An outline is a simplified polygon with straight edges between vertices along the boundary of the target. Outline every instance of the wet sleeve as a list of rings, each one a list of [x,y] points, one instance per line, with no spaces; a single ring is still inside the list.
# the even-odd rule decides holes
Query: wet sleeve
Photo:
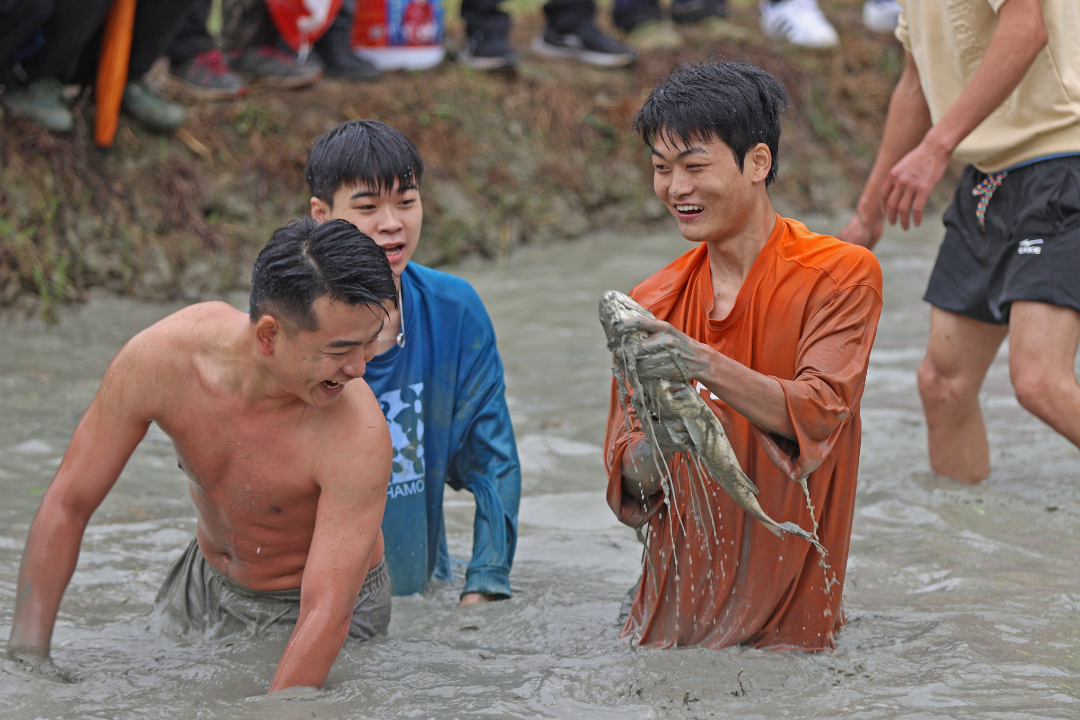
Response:
[[[509,574],[516,545],[516,528],[521,486],[521,475],[515,440],[505,397],[503,367],[495,345],[494,333],[489,320],[464,339],[462,352],[468,356],[461,359],[451,436],[452,457],[448,470],[448,484],[456,490],[466,489],[473,493],[476,505],[473,540],[473,554],[466,571],[466,581],[462,594],[477,592],[504,598],[511,595]]]
[[[797,438],[797,444],[752,425],[753,432],[774,464],[792,479],[804,477],[817,468],[830,453],[843,427],[857,407],[864,387],[866,371],[881,309],[880,295],[873,287],[858,285],[838,292],[826,299],[813,313],[804,327],[796,349],[796,370],[793,380],[776,378],[782,385]]]
[[[635,413],[628,400],[625,407],[619,396],[616,380],[613,379],[605,441],[605,465],[608,476],[606,499],[609,506],[615,514],[619,521],[631,527],[637,528],[647,523],[660,508],[663,498],[663,491],[659,492],[648,498],[635,497],[625,492],[622,486],[622,470],[625,453],[630,442],[643,436]]]

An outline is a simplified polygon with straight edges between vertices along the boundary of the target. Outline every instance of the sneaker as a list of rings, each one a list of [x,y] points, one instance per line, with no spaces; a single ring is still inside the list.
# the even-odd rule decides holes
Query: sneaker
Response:
[[[510,69],[516,66],[520,61],[520,56],[510,45],[505,37],[498,36],[476,32],[468,40],[465,47],[457,53],[457,61],[475,69],[488,71]]]
[[[892,33],[896,28],[901,10],[900,5],[894,0],[866,0],[863,6],[863,23],[866,28],[872,31],[886,33]]]
[[[683,44],[683,37],[671,24],[657,20],[651,20],[642,23],[633,28],[626,37],[627,44],[641,52],[679,49]]]
[[[635,50],[603,34],[591,21],[580,26],[574,32],[563,34],[557,33],[549,27],[545,28],[544,32],[533,41],[533,50],[538,54],[550,57],[573,60],[601,67],[622,67],[630,64],[635,60],[637,55]]]
[[[823,15],[815,0],[780,0],[776,3],[765,0],[760,6],[762,31],[769,37],[785,40],[795,45],[808,48],[829,48],[839,45],[839,38],[835,30]]]
[[[221,51],[216,49],[200,53],[192,59],[171,65],[169,79],[170,83],[180,87],[183,91],[198,98],[205,99],[234,98],[243,95],[248,91],[248,86],[239,76],[230,70]]]
[[[72,132],[74,125],[73,115],[63,101],[63,86],[57,79],[48,78],[26,83],[8,85],[0,98],[0,102],[9,112],[26,117],[50,132],[64,134]]]
[[[125,88],[121,103],[121,108],[133,116],[145,126],[152,130],[164,132],[177,129],[186,121],[187,115],[186,110],[180,105],[162,97],[149,88],[145,83],[141,82],[129,82]]]
[[[670,9],[671,20],[677,24],[695,24],[707,18],[725,18],[727,14],[726,3],[722,0],[684,0],[680,2],[672,2]]]
[[[349,44],[349,31],[332,26],[315,44],[314,48],[318,55],[326,75],[347,80],[364,81],[372,81],[381,78],[381,73],[374,64],[354,54]]]
[[[268,86],[283,88],[299,88],[313,84],[322,77],[322,71],[312,59],[305,59],[302,63],[296,55],[268,45],[240,51],[230,58],[229,65],[236,72],[246,78]]]

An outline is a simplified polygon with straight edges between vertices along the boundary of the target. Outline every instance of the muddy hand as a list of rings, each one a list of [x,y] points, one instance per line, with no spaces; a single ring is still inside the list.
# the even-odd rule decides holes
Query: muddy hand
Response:
[[[669,457],[677,452],[684,452],[693,447],[693,442],[685,426],[681,420],[670,420],[660,421],[654,422],[654,430],[657,443],[665,456]]]
[[[715,351],[691,338],[664,321],[648,318],[631,318],[622,322],[628,331],[642,331],[649,335],[641,342],[637,357],[637,373],[643,379],[666,380],[676,382],[691,382],[707,376],[709,367],[709,354]]]

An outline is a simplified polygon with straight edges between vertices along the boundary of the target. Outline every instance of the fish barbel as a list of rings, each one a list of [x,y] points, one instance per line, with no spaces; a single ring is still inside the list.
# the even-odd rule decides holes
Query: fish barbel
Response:
[[[766,514],[755,497],[759,490],[741,468],[720,421],[688,381],[641,379],[637,373],[636,359],[640,352],[641,341],[648,337],[646,332],[628,330],[624,324],[627,319],[638,317],[654,318],[653,314],[627,295],[616,291],[608,291],[603,294],[600,304],[600,317],[614,361],[613,369],[620,398],[625,408],[627,395],[656,457],[662,458],[663,454],[658,442],[656,424],[660,424],[682,452],[702,468],[749,514],[780,538],[786,531],[814,544],[825,555],[825,551],[812,533],[791,522],[778,523]],[[671,493],[670,474],[664,462],[659,461],[666,492]]]

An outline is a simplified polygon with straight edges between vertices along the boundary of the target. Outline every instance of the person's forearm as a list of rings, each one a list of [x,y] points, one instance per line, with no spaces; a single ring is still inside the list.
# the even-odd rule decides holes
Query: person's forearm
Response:
[[[999,24],[992,36],[981,62],[962,92],[935,125],[927,133],[924,141],[951,155],[957,146],[1004,101],[1020,83],[1038,54],[1047,43],[1048,35],[1038,0],[1008,0],[999,10]]]
[[[341,602],[311,609],[302,607],[300,617],[285,649],[268,692],[272,693],[292,687],[322,687],[337,656],[347,636],[350,625],[352,606]]]
[[[47,493],[30,529],[20,568],[16,592],[16,602],[8,648],[11,653],[24,653],[48,657],[54,625],[62,597],[77,564],[82,536],[88,519],[67,510]]]
[[[916,147],[932,127],[930,112],[921,87],[919,74],[909,55],[904,71],[891,96],[880,146],[872,170],[856,206],[860,221],[868,227],[875,224],[883,215],[882,191],[891,170],[905,155]]]
[[[772,433],[797,441],[796,431],[789,412],[783,387],[777,379],[755,371],[719,352],[714,352],[711,357],[707,375],[699,379],[713,394],[756,425]]]

